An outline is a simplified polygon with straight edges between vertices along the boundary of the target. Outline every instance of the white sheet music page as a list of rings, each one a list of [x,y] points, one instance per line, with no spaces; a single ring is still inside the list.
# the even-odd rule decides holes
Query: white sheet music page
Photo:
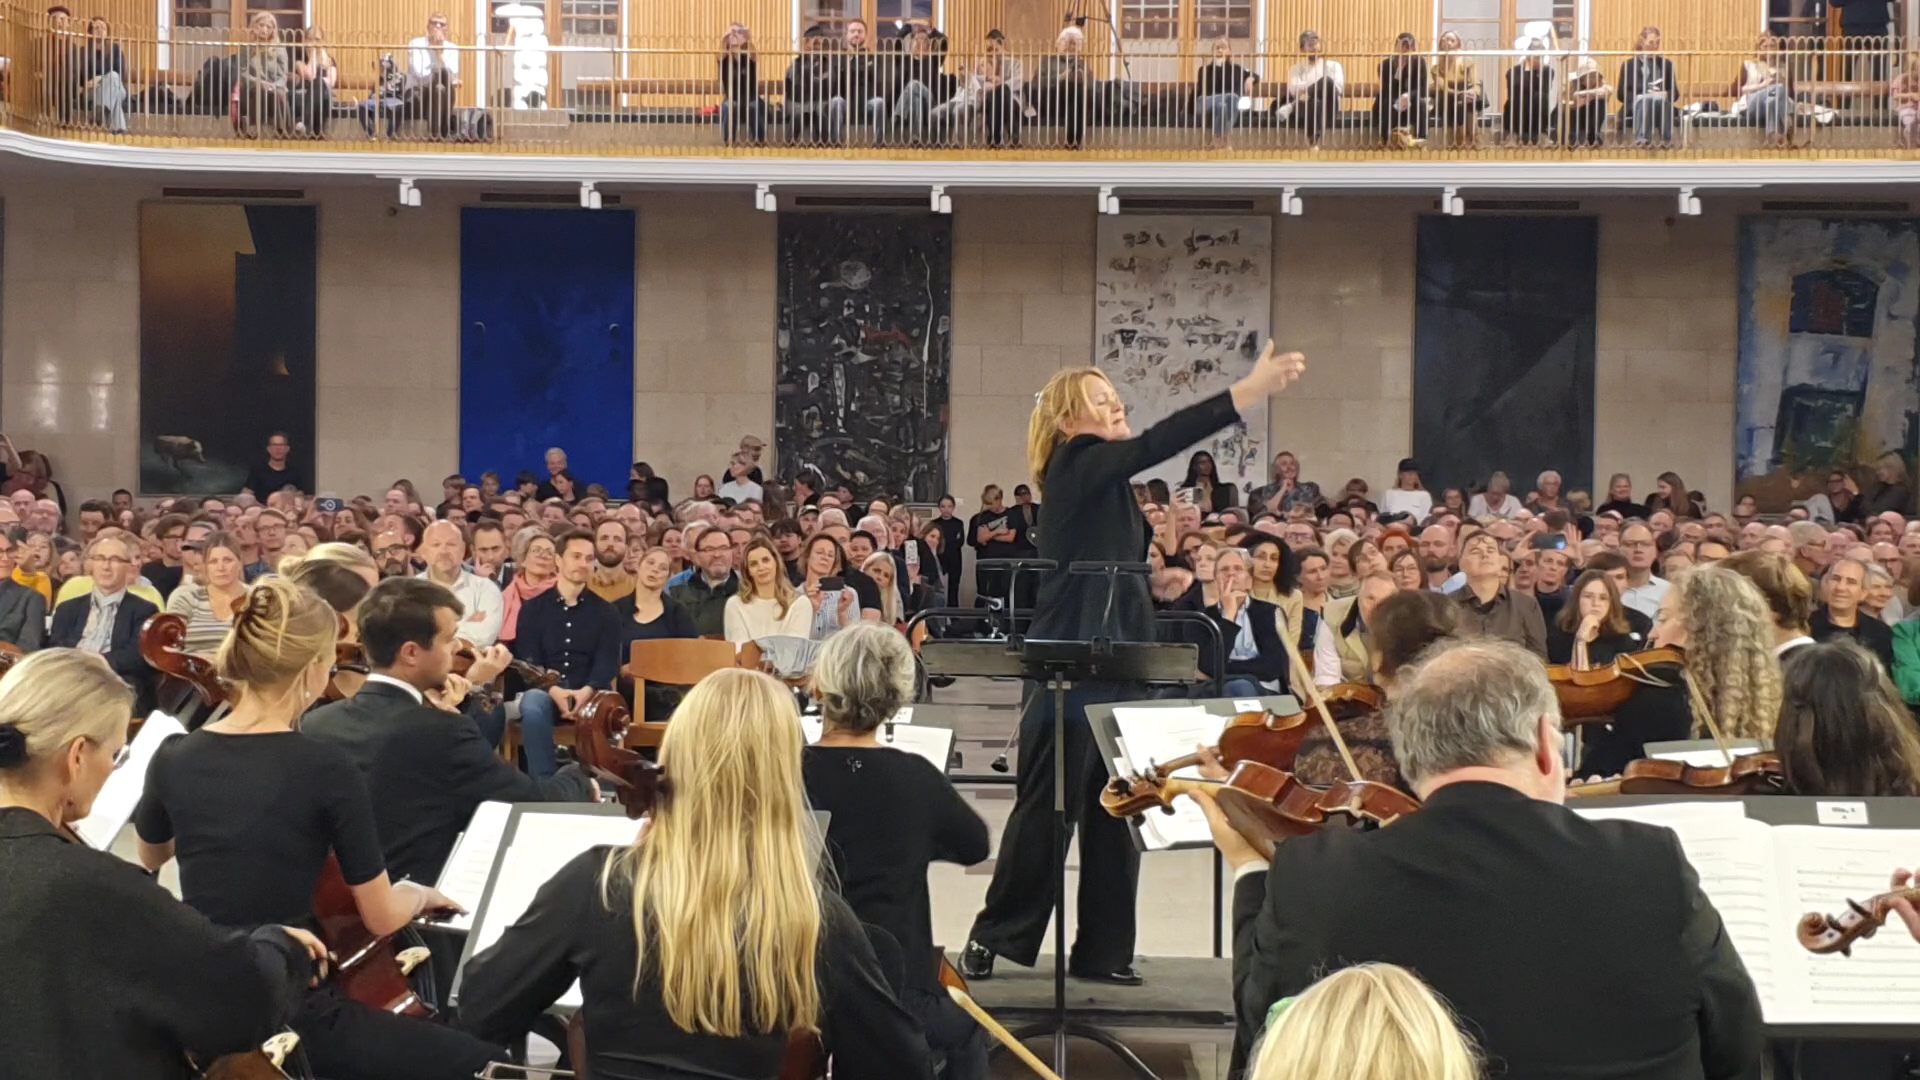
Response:
[[[1133,708],[1122,706],[1113,709],[1120,747],[1129,771],[1142,771],[1151,764],[1167,762],[1193,753],[1199,745],[1216,746],[1229,717],[1211,714],[1201,707]],[[1211,834],[1203,812],[1188,798],[1175,799],[1171,814],[1152,811],[1141,816],[1141,834],[1149,850],[1162,850],[1178,844],[1211,845]],[[1178,778],[1199,778],[1198,767],[1188,767],[1173,773]]]
[[[480,903],[511,813],[511,803],[489,801],[477,806],[468,827],[458,840],[435,887],[466,909],[466,914],[455,916],[442,924],[452,929],[471,931],[474,912]]]
[[[145,721],[129,747],[129,757],[125,764],[111,774],[95,800],[89,816],[71,824],[73,828],[91,848],[106,851],[130,819],[144,792],[145,777],[152,760],[160,745],[169,737],[185,733],[185,728],[177,719],[157,711]]]
[[[1860,901],[1889,890],[1892,869],[1911,866],[1920,847],[1920,830],[1878,829],[1783,825],[1773,830],[1783,914],[1777,928],[1777,941],[1792,975],[1792,989],[1766,1008],[1768,1022],[1835,1024],[1920,1024],[1920,949],[1896,916],[1873,937],[1854,943],[1851,956],[1810,954],[1796,942],[1795,929],[1800,915],[1811,912],[1838,915],[1846,912],[1848,899]]]
[[[954,733],[951,729],[896,723],[890,733],[884,724],[877,735],[882,745],[922,756],[944,775],[947,771],[954,740]]]

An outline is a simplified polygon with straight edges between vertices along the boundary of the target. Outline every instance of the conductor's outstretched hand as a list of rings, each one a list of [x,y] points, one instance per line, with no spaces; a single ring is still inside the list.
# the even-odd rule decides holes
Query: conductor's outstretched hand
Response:
[[[1231,393],[1235,407],[1243,411],[1261,403],[1269,396],[1283,392],[1302,376],[1306,369],[1306,358],[1299,352],[1280,352],[1273,342],[1269,339],[1250,373],[1233,386]]]

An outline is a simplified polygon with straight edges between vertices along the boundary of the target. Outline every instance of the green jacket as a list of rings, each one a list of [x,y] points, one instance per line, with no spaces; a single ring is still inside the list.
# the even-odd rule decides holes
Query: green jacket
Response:
[[[1895,624],[1892,629],[1894,660],[1893,677],[1904,701],[1910,705],[1920,705],[1920,620],[1911,619]]]

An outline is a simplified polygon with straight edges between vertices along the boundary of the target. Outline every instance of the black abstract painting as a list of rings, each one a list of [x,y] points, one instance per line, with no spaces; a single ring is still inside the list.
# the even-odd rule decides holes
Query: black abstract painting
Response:
[[[1517,494],[1528,492],[1540,470],[1560,471],[1567,490],[1592,489],[1597,295],[1597,220],[1589,217],[1486,216],[1421,218],[1418,236],[1413,399],[1415,454],[1429,489],[1485,483],[1491,471],[1506,471]]]
[[[803,469],[819,470],[831,485],[843,482],[860,494],[929,502],[944,492],[947,483],[952,241],[949,217],[929,214],[855,213],[793,213],[780,216],[775,438],[780,478],[788,482]]]

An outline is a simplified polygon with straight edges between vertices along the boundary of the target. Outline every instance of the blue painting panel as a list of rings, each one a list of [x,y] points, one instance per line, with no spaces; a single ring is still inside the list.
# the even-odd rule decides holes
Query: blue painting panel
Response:
[[[461,225],[461,307],[462,347],[460,468],[472,480],[488,469],[499,471],[508,487],[517,471],[530,470],[544,479],[543,457],[549,447],[565,448],[575,477],[623,493],[632,459],[634,382],[635,222],[632,211],[465,208]]]
[[[1777,512],[1825,490],[1832,470],[1854,473],[1863,490],[1871,490],[1873,467],[1889,454],[1911,465],[1916,447],[1916,417],[1920,415],[1920,384],[1916,383],[1916,329],[1920,308],[1920,221],[1887,219],[1756,216],[1742,220],[1739,256],[1739,347],[1736,395],[1736,493],[1753,496],[1762,512]]]

